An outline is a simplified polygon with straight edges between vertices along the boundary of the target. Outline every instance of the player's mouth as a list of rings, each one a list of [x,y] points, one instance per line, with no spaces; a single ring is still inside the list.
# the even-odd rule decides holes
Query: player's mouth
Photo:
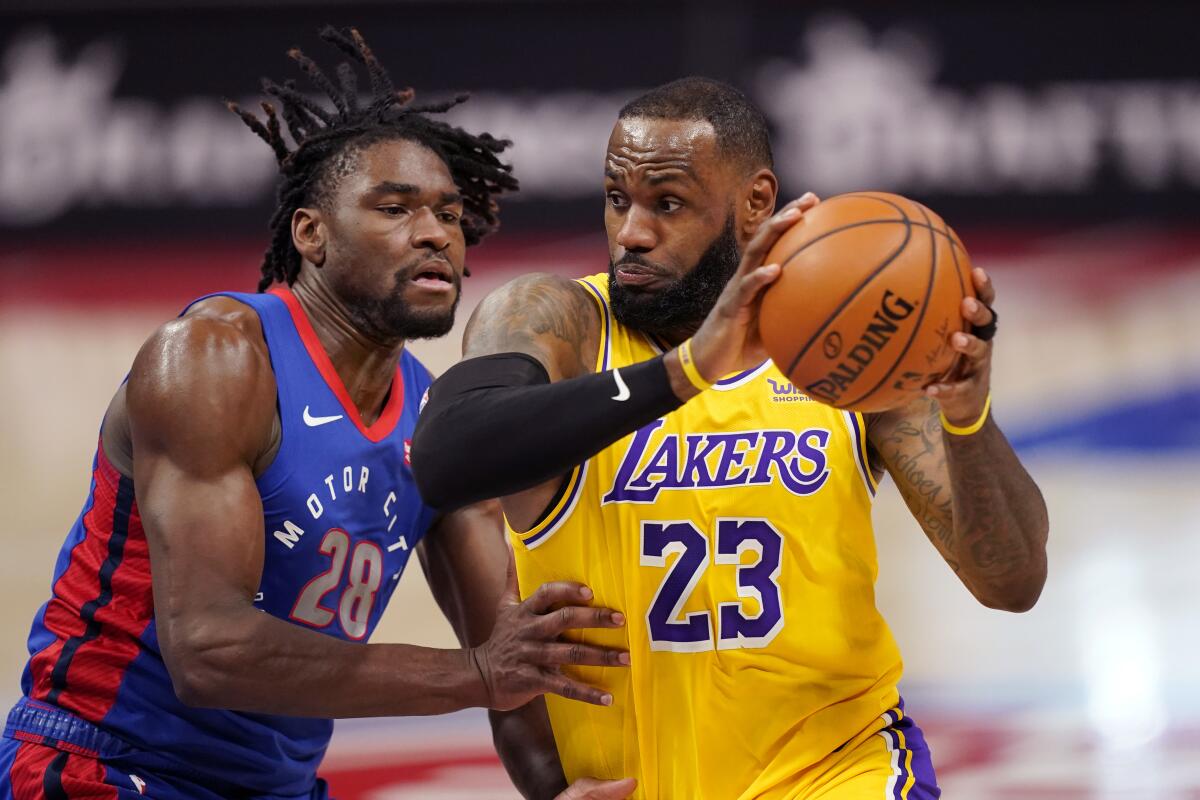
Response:
[[[615,274],[617,281],[621,286],[640,289],[648,288],[665,280],[667,276],[658,269],[641,264],[624,262],[616,265]]]
[[[421,288],[422,290],[441,293],[448,293],[453,291],[455,287],[452,268],[444,259],[430,259],[418,265],[413,272],[410,282]]]

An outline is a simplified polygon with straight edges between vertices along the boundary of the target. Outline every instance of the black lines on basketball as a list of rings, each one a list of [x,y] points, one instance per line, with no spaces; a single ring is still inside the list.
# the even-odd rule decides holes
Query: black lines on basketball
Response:
[[[870,389],[851,400],[845,401],[848,405],[852,406],[871,396],[886,382],[896,377],[896,369],[911,348],[913,342],[921,330],[921,324],[928,310],[930,296],[935,282],[937,270],[937,251],[936,232],[923,206],[916,206],[927,223],[926,227],[930,234],[929,246],[930,250],[930,260],[928,277],[926,283],[925,292],[919,305],[917,318],[901,351],[895,358],[885,374]]]
[[[883,263],[878,266],[875,270],[847,295],[825,320],[792,360],[786,371],[790,373],[796,366],[816,340],[824,331],[873,279],[885,270],[899,254],[905,250],[912,236],[912,222],[906,217],[902,220],[874,220],[843,226],[820,236],[796,251],[788,260],[818,241],[843,231],[853,228],[876,224],[901,223],[906,227],[904,239],[896,250],[888,255]]]
[[[955,354],[948,337],[965,325],[961,317],[961,298],[974,294],[969,276],[970,258],[955,234],[935,213],[904,197],[882,193],[855,193],[828,199],[806,212],[798,223],[783,234],[766,259],[784,266],[779,278],[765,292],[759,314],[759,330],[768,353],[795,386],[814,399],[836,407],[861,411],[880,411],[908,403],[920,395],[927,381],[951,368]]]

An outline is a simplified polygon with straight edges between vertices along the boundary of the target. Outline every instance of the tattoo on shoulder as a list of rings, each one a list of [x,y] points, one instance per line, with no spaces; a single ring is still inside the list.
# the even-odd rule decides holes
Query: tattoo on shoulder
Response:
[[[595,326],[595,311],[590,300],[574,282],[556,276],[534,275],[517,279],[485,300],[476,312],[468,326],[466,344],[468,356],[507,351],[525,352],[544,360],[562,364],[564,353],[572,354],[577,363],[570,366],[581,372],[587,371],[586,345]]]

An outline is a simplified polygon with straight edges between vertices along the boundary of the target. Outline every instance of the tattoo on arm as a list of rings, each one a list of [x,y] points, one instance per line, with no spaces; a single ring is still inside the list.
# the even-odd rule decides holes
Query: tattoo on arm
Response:
[[[522,352],[537,358],[547,369],[552,381],[591,373],[599,335],[599,315],[595,303],[585,294],[586,290],[574,281],[553,275],[533,274],[516,279],[487,297],[476,310],[468,324],[464,339],[464,358],[506,352]]]
[[[976,435],[957,437],[943,433],[936,403],[924,399],[904,409],[879,415],[873,420],[872,443],[916,519],[947,562],[981,600],[1027,595],[1019,588],[1044,581],[1047,516],[1041,493],[1020,462],[994,420],[990,419]]]
[[[1024,469],[994,420],[990,419],[978,433],[961,437],[947,436],[947,455],[964,536],[961,553],[979,576],[986,579],[1003,577],[1023,569],[1031,563],[1044,563],[1045,532],[1048,522],[1044,502],[1036,485]]]
[[[873,444],[921,527],[950,566],[965,580],[984,581],[1009,576],[1044,558],[1045,505],[1037,486],[1027,473],[993,419],[971,437],[951,437],[943,433],[936,402],[924,399],[899,412],[876,416]]]
[[[959,570],[958,560],[952,554],[956,543],[953,516],[953,501],[945,454],[941,445],[941,427],[936,412],[919,426],[913,422],[914,416],[901,417],[888,427],[886,419],[879,419],[879,437],[875,444],[875,448],[895,480],[903,498],[922,528],[955,571]]]

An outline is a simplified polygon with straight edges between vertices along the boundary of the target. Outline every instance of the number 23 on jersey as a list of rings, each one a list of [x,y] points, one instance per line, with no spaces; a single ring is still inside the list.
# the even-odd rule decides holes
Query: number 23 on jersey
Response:
[[[674,562],[666,572],[646,613],[651,649],[656,651],[701,652],[716,649],[757,648],[767,646],[783,628],[784,621],[779,582],[783,537],[767,520],[758,518],[717,518],[711,538],[691,521],[645,521],[641,522],[640,563],[643,567],[666,568],[669,556],[676,555]],[[737,566],[737,600],[719,603],[717,609],[683,613],[684,609],[711,562]],[[748,614],[742,599],[752,599],[757,606],[757,614]],[[743,564],[743,555],[747,550],[757,554],[757,560]]]

